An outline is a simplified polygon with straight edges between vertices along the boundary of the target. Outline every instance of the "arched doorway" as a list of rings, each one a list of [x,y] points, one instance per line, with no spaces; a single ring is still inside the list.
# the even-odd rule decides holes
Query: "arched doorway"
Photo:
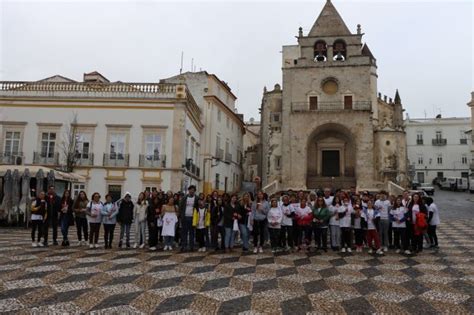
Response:
[[[329,123],[320,126],[314,130],[308,140],[307,169],[307,188],[314,189],[327,187],[338,188],[350,188],[356,186],[355,169],[356,155],[356,151],[354,138],[350,130],[342,125],[335,123]]]

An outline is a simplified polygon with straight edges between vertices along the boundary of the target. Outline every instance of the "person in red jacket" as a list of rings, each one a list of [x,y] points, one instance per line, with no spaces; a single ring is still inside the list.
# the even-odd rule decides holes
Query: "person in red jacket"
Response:
[[[295,213],[295,217],[297,228],[297,242],[298,250],[309,248],[311,241],[312,228],[313,214],[311,208],[307,205],[306,200],[302,199],[299,204],[296,208]],[[304,236],[304,241],[302,240]]]

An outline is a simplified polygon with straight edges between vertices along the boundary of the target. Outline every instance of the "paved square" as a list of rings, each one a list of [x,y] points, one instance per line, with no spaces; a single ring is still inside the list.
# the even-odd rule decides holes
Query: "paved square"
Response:
[[[474,313],[474,233],[471,220],[459,220],[441,224],[438,235],[441,248],[437,251],[427,250],[416,256],[408,257],[391,252],[383,257],[377,257],[364,253],[341,254],[332,252],[304,254],[300,253],[271,255],[269,251],[259,255],[235,253],[230,254],[151,252],[144,250],[107,250],[73,246],[67,249],[56,246],[45,248],[30,248],[29,231],[21,229],[1,229],[0,238],[0,312],[27,314],[52,313],[135,314],[146,313],[199,314],[219,313],[232,314],[282,313],[289,314],[324,313],[397,313],[417,313],[421,314],[442,313],[470,314]]]

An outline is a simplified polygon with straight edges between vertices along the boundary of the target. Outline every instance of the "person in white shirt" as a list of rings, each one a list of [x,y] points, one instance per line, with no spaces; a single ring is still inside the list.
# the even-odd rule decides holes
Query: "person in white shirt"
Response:
[[[354,211],[352,206],[350,203],[349,198],[346,194],[343,198],[343,202],[342,206],[338,208],[339,224],[341,232],[341,252],[344,253],[346,252],[351,253],[351,248],[352,246],[351,241],[352,235],[351,220],[351,216]]]
[[[396,253],[400,253],[402,249],[405,254],[412,254],[408,249],[408,241],[406,237],[406,218],[408,209],[403,205],[403,198],[399,197],[395,199],[394,207],[390,211],[390,216],[392,223],[392,228],[394,232],[394,245],[396,249]]]
[[[380,217],[378,210],[374,209],[374,205],[372,200],[367,201],[367,209],[363,212],[361,217],[364,221],[364,225],[366,226],[367,230],[367,243],[370,248],[368,252],[369,254],[373,253],[373,249],[375,248],[376,254],[383,255],[383,252],[380,247],[380,241],[379,236],[377,232],[377,227],[379,223]]]
[[[324,191],[324,200],[328,209],[331,205],[332,207],[334,197],[332,196],[331,195],[331,190],[329,188],[325,188]]]
[[[430,248],[438,248],[438,240],[436,232],[436,228],[440,223],[439,211],[436,205],[431,197],[426,197],[425,202],[428,207],[428,216],[429,214],[428,221],[429,225],[428,226],[428,234],[430,242]]]
[[[380,199],[375,202],[375,209],[380,213],[379,236],[383,250],[386,251],[388,250],[389,242],[388,233],[389,235],[389,209],[391,205],[389,200],[387,200],[387,194],[383,190],[380,194]]]
[[[280,206],[283,214],[281,226],[281,234],[280,238],[281,242],[281,246],[287,251],[294,247],[293,240],[293,222],[294,212],[295,212],[294,208],[290,203],[288,195],[284,195],[282,198],[282,202]]]
[[[311,208],[307,204],[306,200],[302,199],[298,206],[295,209],[295,216],[298,234],[297,241],[298,250],[306,249],[309,244],[311,240],[312,226],[311,227],[313,217]]]
[[[270,236],[271,246],[273,254],[277,251],[280,244],[281,225],[283,217],[283,213],[281,207],[278,206],[278,202],[276,198],[271,198],[271,207],[267,214],[268,228]]]
[[[341,241],[339,217],[339,209],[342,205],[341,204],[340,198],[336,196],[336,197],[333,198],[333,201],[329,208],[331,216],[329,222],[330,233],[331,247],[333,251],[335,251],[339,250],[340,245]]]
[[[145,197],[145,193],[141,192],[138,197],[137,201],[134,206],[134,213],[135,223],[134,221],[135,229],[135,243],[133,248],[138,248],[136,247],[144,248],[145,244],[145,230],[147,223],[146,218],[147,220],[147,214],[148,202]]]

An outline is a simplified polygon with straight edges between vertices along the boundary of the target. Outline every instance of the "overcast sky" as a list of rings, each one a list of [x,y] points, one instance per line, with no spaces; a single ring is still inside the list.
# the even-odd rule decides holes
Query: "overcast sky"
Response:
[[[281,45],[295,44],[298,27],[302,26],[306,36],[326,0],[273,2],[267,1],[172,2],[152,1],[8,1],[0,0],[0,80],[37,80],[57,74],[81,81],[83,73],[97,70],[112,81],[153,82],[179,73],[181,54],[184,50],[184,71],[190,71],[192,57],[197,70],[207,70],[228,83],[238,98],[237,107],[247,121],[251,116],[257,119],[264,85],[271,89],[275,83],[281,83]],[[350,30],[355,33],[357,23],[362,24],[363,38],[377,59],[379,78],[378,82],[379,92],[392,97],[398,87],[405,108],[411,117],[431,117],[441,112],[443,116],[469,116],[467,104],[474,89],[473,48],[473,1],[394,1],[388,0],[366,1],[332,0]]]

